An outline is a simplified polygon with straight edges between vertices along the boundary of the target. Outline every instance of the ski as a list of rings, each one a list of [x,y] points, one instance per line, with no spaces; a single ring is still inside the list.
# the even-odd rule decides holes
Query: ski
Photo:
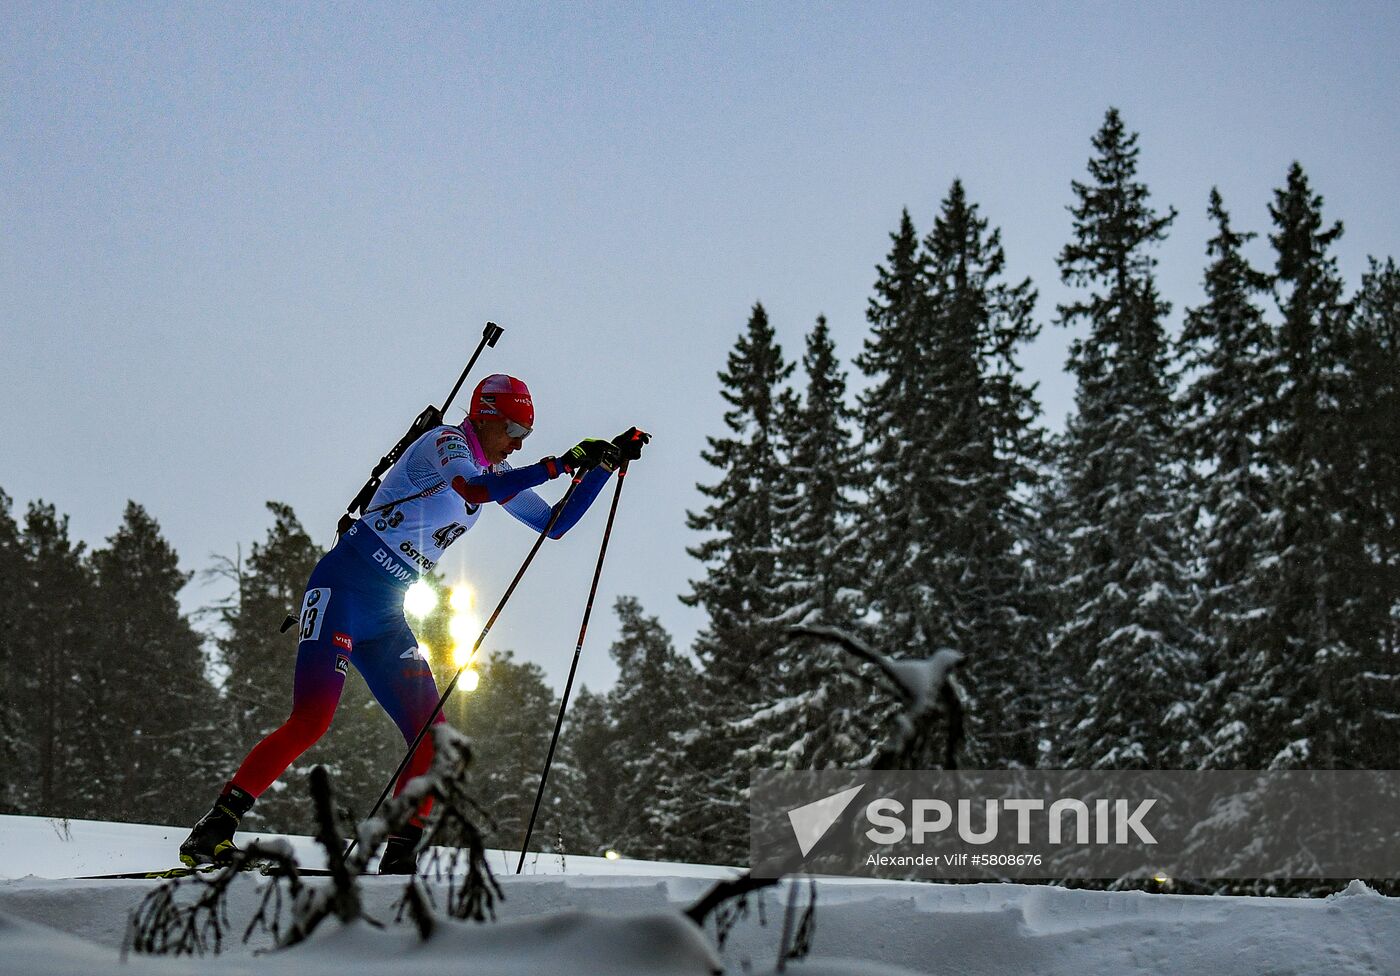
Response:
[[[193,867],[182,866],[163,870],[123,872],[76,877],[72,880],[120,880],[124,879],[147,880],[161,880],[185,878],[200,875],[216,874],[226,869],[229,865],[206,864]],[[274,876],[282,873],[280,866],[273,862],[256,862],[236,869],[241,873],[257,872],[265,876]],[[318,868],[299,868],[297,870],[298,875],[304,877],[322,877],[331,875],[329,870]]]

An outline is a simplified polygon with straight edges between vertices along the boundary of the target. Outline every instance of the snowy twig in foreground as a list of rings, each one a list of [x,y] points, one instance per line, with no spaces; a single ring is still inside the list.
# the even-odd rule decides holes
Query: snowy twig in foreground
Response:
[[[780,878],[755,878],[748,872],[739,877],[718,882],[698,901],[686,910],[685,914],[697,925],[703,927],[706,918],[720,906],[729,900],[742,897],[752,891],[775,885],[779,882]]]
[[[816,879],[808,878],[809,899],[800,919],[794,923],[798,898],[798,886],[795,882],[790,887],[776,969],[780,973],[785,971],[787,961],[805,958],[810,953],[815,929],[815,911],[817,898]]]
[[[505,895],[487,865],[484,836],[474,821],[463,812],[463,807],[473,805],[465,796],[454,798],[444,799],[433,833],[428,841],[432,851],[427,863],[420,871],[423,878],[448,882],[447,912],[453,918],[482,922],[495,919],[494,902]],[[467,861],[467,875],[459,880],[458,869],[463,858]],[[460,789],[460,781],[453,781],[453,790]],[[431,904],[431,890],[425,889]]]
[[[433,727],[435,754],[430,771],[409,781],[402,792],[382,805],[379,815],[360,824],[357,847],[345,857],[332,823],[328,824],[333,837],[326,853],[336,884],[316,890],[300,912],[282,946],[294,945],[309,936],[326,916],[333,913],[346,922],[348,910],[358,914],[358,893],[339,893],[342,884],[354,888],[356,878],[364,874],[375,851],[393,833],[404,828],[429,796],[438,804],[439,819],[434,838],[442,834],[445,825],[452,825],[467,844],[468,874],[459,891],[448,869],[452,886],[448,908],[456,917],[494,918],[494,902],[502,894],[487,865],[479,832],[463,809],[467,804],[463,783],[472,754],[468,740],[445,723]],[[429,901],[422,890],[407,894],[400,915],[407,913],[425,936],[431,932],[431,924],[420,915]],[[416,875],[408,880],[411,888],[420,884]]]
[[[301,884],[297,862],[285,842],[252,844],[209,880],[199,875],[167,882],[148,895],[130,919],[126,945],[138,953],[189,955],[220,951],[227,926],[227,892],[236,874],[270,861],[273,882],[264,892],[260,907],[243,935],[245,942],[258,927],[271,933],[279,948],[305,941],[329,915],[345,923],[364,917],[357,883],[378,848],[391,833],[402,829],[430,796],[438,803],[438,823],[432,839],[453,837],[465,852],[468,873],[459,886],[455,872],[461,852],[454,852],[444,869],[436,855],[432,865],[449,880],[449,912],[457,918],[494,919],[494,903],[502,894],[487,865],[481,834],[465,811],[471,806],[463,785],[471,754],[468,740],[443,723],[434,728],[435,758],[429,772],[410,781],[401,794],[383,805],[380,815],[360,825],[358,847],[348,856],[335,822],[329,776],[322,766],[311,771],[312,798],[316,809],[317,839],[325,849],[331,883],[311,889]],[[400,918],[408,914],[425,939],[432,933],[430,898],[414,875],[401,905]],[[183,884],[191,881],[204,886],[199,898],[182,906],[174,899]],[[282,911],[289,904],[291,919],[285,933],[281,927]],[[290,886],[287,898],[280,890],[283,880]]]
[[[271,862],[273,877],[287,879],[293,904],[304,894],[296,861],[285,842],[252,843],[247,849],[238,851],[226,866],[210,879],[197,875],[164,883],[147,895],[130,917],[122,951],[159,955],[202,955],[207,951],[221,952],[224,933],[230,923],[227,915],[226,894],[233,878],[246,869]],[[270,919],[267,910],[273,896],[270,890],[244,934],[245,941],[257,927],[278,935],[281,904],[280,890],[276,897],[274,910]],[[193,902],[183,906],[174,899],[184,880],[202,885],[201,895]]]

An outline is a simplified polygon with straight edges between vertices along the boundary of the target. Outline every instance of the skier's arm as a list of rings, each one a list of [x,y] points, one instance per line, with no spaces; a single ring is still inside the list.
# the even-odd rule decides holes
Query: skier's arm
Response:
[[[588,438],[558,461],[572,470],[574,464],[590,463],[594,465],[586,473],[561,510],[550,533],[551,538],[558,539],[577,523],[594,501],[618,462],[639,460],[643,447],[652,439],[650,434],[633,427],[608,442]],[[502,504],[519,519],[539,532],[544,531],[558,505],[551,509],[534,491],[526,490],[514,499],[509,499]]]
[[[596,497],[622,454],[617,444],[599,439],[586,439],[561,457],[547,457],[532,465],[515,470],[503,462],[496,470],[483,470],[471,464],[469,450],[464,439],[449,432],[437,440],[439,461],[451,486],[468,506],[497,501],[520,520],[540,533],[548,528],[554,510],[531,489],[560,475],[586,469],[586,473],[555,520],[550,534],[553,539],[561,538],[579,519]]]
[[[471,474],[456,473],[451,480],[451,487],[469,504],[482,504],[488,502],[504,502],[521,493],[545,483],[558,475],[564,470],[554,458],[546,458],[537,463],[518,469],[507,468],[499,471],[487,471]]]
[[[554,457],[547,457],[535,464],[516,469],[503,462],[495,471],[477,460],[463,433],[455,428],[449,428],[434,435],[435,454],[419,462],[428,464],[468,505],[478,505],[490,502],[501,502],[556,477],[565,470],[565,466]]]
[[[576,524],[593,502],[610,476],[610,471],[596,466],[587,472],[560,512],[550,532],[550,538],[558,540]],[[501,502],[502,506],[521,522],[541,533],[547,528],[557,506],[552,507],[534,491],[527,488],[516,495]]]
[[[569,470],[568,462],[548,456],[537,463],[518,469],[504,468],[500,470],[471,473],[457,473],[452,476],[451,486],[466,503],[474,505],[497,501],[518,519],[538,532],[543,532],[549,524],[554,509],[537,494],[532,489]],[[550,534],[552,539],[559,539],[578,521],[606,482],[610,472],[602,467],[594,467],[587,472],[556,520]]]

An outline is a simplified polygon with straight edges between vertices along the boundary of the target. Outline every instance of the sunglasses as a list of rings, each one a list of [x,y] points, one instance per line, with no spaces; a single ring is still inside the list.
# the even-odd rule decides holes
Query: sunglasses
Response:
[[[506,432],[510,438],[523,440],[529,436],[532,432],[532,428],[517,423],[506,418],[505,428]]]

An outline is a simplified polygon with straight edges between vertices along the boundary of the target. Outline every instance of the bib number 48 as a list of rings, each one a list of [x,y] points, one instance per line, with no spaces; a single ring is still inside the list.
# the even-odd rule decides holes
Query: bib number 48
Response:
[[[454,522],[435,531],[433,537],[436,546],[441,549],[446,549],[450,544],[467,531],[466,527]]]

